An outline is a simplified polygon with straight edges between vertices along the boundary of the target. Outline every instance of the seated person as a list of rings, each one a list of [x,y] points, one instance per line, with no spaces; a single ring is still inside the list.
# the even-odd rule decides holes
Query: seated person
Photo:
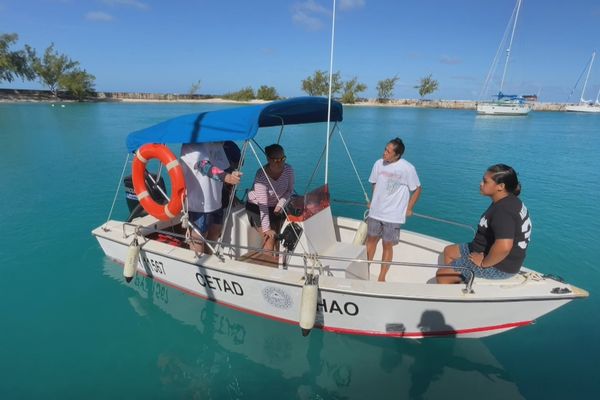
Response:
[[[472,273],[477,277],[488,279],[506,279],[519,272],[525,257],[530,238],[532,226],[527,208],[518,197],[521,187],[514,169],[504,164],[499,164],[489,167],[486,171],[480,184],[480,193],[493,201],[481,217],[473,242],[446,246],[444,250],[444,264],[449,265],[455,268],[441,268],[436,272],[437,283],[459,283],[463,280],[469,279]]]
[[[285,163],[286,158],[282,146],[275,143],[265,148],[268,163],[258,170],[252,187],[248,194],[248,200],[246,204],[246,208],[251,226],[257,229],[263,235],[263,249],[271,251],[275,249],[276,237],[280,230],[285,218],[283,207],[294,191],[294,172],[291,166]]]

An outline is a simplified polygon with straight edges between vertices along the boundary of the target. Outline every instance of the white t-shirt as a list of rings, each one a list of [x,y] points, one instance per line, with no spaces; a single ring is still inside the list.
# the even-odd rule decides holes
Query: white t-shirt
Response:
[[[369,212],[369,217],[385,222],[398,223],[404,223],[406,218],[406,212],[411,192],[420,187],[420,182],[414,166],[404,159],[400,159],[394,163],[385,164],[382,158],[375,162],[368,182],[376,184]]]
[[[203,143],[183,144],[181,150],[181,157],[183,170],[187,189],[188,205],[188,211],[208,213],[222,208],[221,200],[223,183],[202,174],[199,168],[199,163],[204,160],[208,160],[213,166],[223,170],[227,169],[229,165],[223,146],[223,142],[215,142],[213,143]]]

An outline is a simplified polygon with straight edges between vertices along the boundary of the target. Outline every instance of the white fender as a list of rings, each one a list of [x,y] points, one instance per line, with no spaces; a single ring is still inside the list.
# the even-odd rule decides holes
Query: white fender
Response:
[[[300,317],[299,324],[302,330],[303,337],[309,334],[315,323],[317,306],[318,294],[318,286],[315,279],[311,279],[313,275],[309,275],[307,278],[302,290],[302,295],[300,309]]]
[[[353,240],[353,244],[356,245],[364,245],[367,237],[367,224],[365,221],[361,221],[358,227]]]
[[[125,278],[126,282],[130,282],[132,279],[134,277],[138,262],[140,250],[140,246],[139,245],[136,237],[129,246],[127,256],[124,265],[123,275]]]

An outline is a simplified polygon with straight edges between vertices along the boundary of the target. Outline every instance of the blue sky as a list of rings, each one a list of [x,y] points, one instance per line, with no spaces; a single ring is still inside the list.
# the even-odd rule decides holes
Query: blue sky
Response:
[[[200,93],[219,94],[249,86],[256,88],[264,84],[276,87],[282,96],[302,95],[301,81],[318,69],[328,70],[332,0],[170,0],[0,0],[0,33],[19,33],[19,41],[14,49],[29,44],[41,53],[53,41],[58,51],[68,55],[96,77],[96,89],[100,91],[130,91],[172,93],[187,93],[194,82],[201,80]],[[441,86],[432,97],[446,99],[477,99],[515,4],[515,0],[337,0],[334,71],[340,71],[344,80],[357,76],[368,88],[363,96],[375,98],[377,81],[397,75],[400,79],[394,94],[394,98],[418,98],[415,86],[421,77],[432,74]],[[523,0],[504,92],[539,93],[542,101],[565,101],[594,49],[600,49],[600,0]],[[586,97],[595,97],[600,85],[600,62],[598,58],[592,71]],[[39,83],[12,82],[10,87],[41,88]]]

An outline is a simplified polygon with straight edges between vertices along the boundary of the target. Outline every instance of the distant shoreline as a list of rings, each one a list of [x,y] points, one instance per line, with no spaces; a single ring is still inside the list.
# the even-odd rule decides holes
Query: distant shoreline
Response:
[[[126,92],[98,92],[96,96],[89,98],[85,102],[116,102],[139,103],[207,103],[258,104],[266,102],[262,100],[236,101],[212,95],[182,94],[131,93]],[[380,103],[374,100],[361,101],[354,104],[344,104],[348,106],[393,107],[447,109],[476,110],[477,101],[465,100],[431,100],[409,99],[393,99],[386,103]],[[70,98],[64,93],[60,93],[58,99],[54,97],[50,91],[21,89],[0,89],[0,103],[47,102],[51,103],[58,102],[76,102],[74,98]],[[565,111],[565,103],[553,103],[533,102],[533,111]]]

